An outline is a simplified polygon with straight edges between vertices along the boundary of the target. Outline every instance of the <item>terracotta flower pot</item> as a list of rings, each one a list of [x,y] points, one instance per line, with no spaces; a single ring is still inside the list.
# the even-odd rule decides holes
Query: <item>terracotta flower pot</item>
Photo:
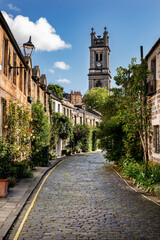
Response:
[[[6,196],[8,193],[8,186],[9,182],[8,184],[8,179],[0,179],[0,197],[6,197]]]

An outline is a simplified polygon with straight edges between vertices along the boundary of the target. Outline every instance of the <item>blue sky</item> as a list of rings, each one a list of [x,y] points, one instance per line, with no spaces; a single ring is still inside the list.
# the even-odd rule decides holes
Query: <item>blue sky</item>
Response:
[[[83,95],[88,88],[89,51],[91,27],[93,27],[97,35],[102,35],[104,30],[104,25],[108,29],[110,49],[111,49],[110,62],[110,67],[112,78],[111,86],[115,86],[113,78],[116,74],[116,68],[120,66],[127,67],[132,57],[140,58],[140,46],[143,45],[144,49],[144,55],[146,55],[150,49],[160,36],[160,0],[70,0],[29,0],[25,1],[15,0],[0,0],[1,11],[5,11],[10,21],[11,27],[13,28],[15,37],[20,45],[24,42],[28,41],[29,35],[33,35],[32,39],[34,44],[36,43],[36,50],[33,54],[32,59],[32,65],[39,65],[41,74],[46,74],[48,83],[58,83],[63,86],[66,92],[75,91],[81,91]],[[24,23],[22,28],[17,28],[16,23]],[[15,20],[18,14],[20,17]],[[28,17],[27,19],[23,17]]]

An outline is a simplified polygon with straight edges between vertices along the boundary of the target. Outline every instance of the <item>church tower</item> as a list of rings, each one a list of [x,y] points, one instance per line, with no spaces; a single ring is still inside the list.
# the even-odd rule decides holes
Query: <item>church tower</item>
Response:
[[[103,36],[104,37],[98,36],[96,38],[94,30],[92,27],[91,38],[91,46],[89,47],[90,51],[90,65],[88,77],[89,83],[89,89],[93,88],[94,87],[107,87],[107,89],[110,89],[111,82],[110,63],[110,52],[109,43],[108,38],[109,40],[107,29],[105,26]]]

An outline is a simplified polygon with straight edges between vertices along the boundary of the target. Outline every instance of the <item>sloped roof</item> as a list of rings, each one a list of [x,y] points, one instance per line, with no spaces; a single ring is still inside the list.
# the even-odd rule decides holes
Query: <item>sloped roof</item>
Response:
[[[148,58],[152,53],[158,45],[159,43],[160,45],[160,37],[152,47],[148,53],[145,58],[146,58],[147,61]]]

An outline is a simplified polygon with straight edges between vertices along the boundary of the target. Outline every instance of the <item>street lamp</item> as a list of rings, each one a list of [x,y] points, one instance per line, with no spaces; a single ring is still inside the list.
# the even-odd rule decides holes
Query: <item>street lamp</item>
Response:
[[[33,51],[35,47],[34,46],[31,41],[31,35],[28,42],[23,44],[24,55],[26,60],[26,62],[28,67],[28,62],[30,61],[28,61],[31,57]],[[16,69],[27,68],[25,67],[19,67],[21,66],[17,67],[11,66],[10,61],[10,54],[9,56],[9,65],[8,63],[9,67],[9,72],[11,72],[11,69]]]
[[[32,54],[34,47],[34,46],[31,41],[31,35],[28,42],[23,44],[24,53],[25,57],[30,58]]]

